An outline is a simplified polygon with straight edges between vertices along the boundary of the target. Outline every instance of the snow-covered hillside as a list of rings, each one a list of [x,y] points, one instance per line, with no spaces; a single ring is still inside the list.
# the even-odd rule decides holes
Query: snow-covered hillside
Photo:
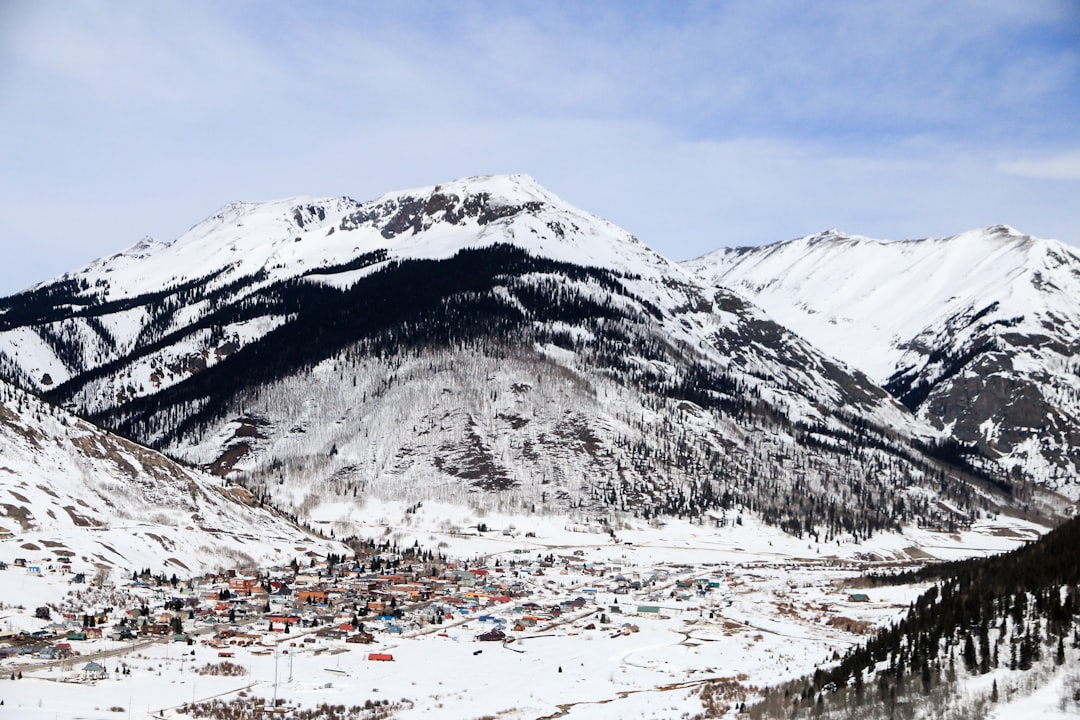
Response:
[[[37,558],[41,554],[76,557],[82,564],[126,571],[139,568],[184,575],[215,569],[289,561],[304,550],[339,546],[312,537],[257,506],[249,493],[192,469],[185,468],[155,452],[105,432],[6,383],[0,382],[0,539],[5,556]]]
[[[1008,227],[996,226],[945,238],[887,242],[829,232],[764,247],[721,250],[684,265],[704,280],[743,293],[776,319],[829,353],[868,373],[922,417],[951,432],[960,441],[974,443],[1003,466],[1078,496],[1080,487],[1073,485],[1080,469],[1080,301],[1080,251],[1059,242],[1024,235]]]
[[[686,274],[675,264],[649,249],[624,230],[569,205],[524,175],[467,178],[441,185],[392,193],[363,204],[349,198],[296,198],[260,203],[231,203],[169,244],[145,238],[130,249],[34,287],[0,306],[0,366],[40,392],[139,352],[141,362],[112,375],[116,396],[96,400],[101,403],[155,392],[249,344],[288,319],[288,309],[258,307],[212,325],[200,322],[225,305],[239,305],[269,287],[291,280],[344,288],[400,259],[445,259],[464,249],[510,243],[530,254],[580,266],[595,266],[654,281],[673,273],[676,278]],[[157,345],[174,333],[185,334],[185,341]],[[94,398],[86,398],[81,406],[94,409]]]
[[[867,535],[898,523],[969,524],[981,511],[1015,503],[1008,480],[983,473],[938,450],[946,435],[916,418],[870,379],[823,354],[740,297],[703,281],[611,224],[569,205],[524,176],[497,176],[393,193],[364,204],[344,198],[230,205],[167,246],[151,241],[0,302],[0,370],[113,429],[245,483],[261,499],[306,518],[349,521],[368,497],[457,499],[472,504],[600,517],[608,511],[697,516],[710,509],[750,508],[793,533]]]

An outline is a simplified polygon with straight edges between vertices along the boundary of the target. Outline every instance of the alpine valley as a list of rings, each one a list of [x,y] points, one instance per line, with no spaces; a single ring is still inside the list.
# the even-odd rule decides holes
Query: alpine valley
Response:
[[[831,231],[765,247],[727,249],[681,264],[665,258],[626,231],[567,203],[524,174],[467,178],[360,202],[347,197],[230,204],[169,244],[151,239],[0,301],[0,609],[6,613],[0,673],[33,681],[6,685],[6,698],[45,717],[83,717],[87,707],[157,718],[250,717],[272,703],[306,718],[554,717],[1011,717],[1047,687],[1063,710],[1080,708],[1080,675],[1053,670],[1080,662],[1075,545],[1080,463],[1080,252],[1000,225],[947,238],[882,242]],[[65,656],[28,661],[26,647],[53,631],[73,634],[90,658],[125,656],[119,677],[96,665],[63,677]],[[187,642],[179,661],[164,640],[125,641],[150,626]],[[117,623],[115,638],[87,637],[98,620]],[[348,643],[375,644],[378,652],[349,654]],[[278,663],[287,651],[290,682],[280,684]],[[16,551],[28,575],[5,570]]]

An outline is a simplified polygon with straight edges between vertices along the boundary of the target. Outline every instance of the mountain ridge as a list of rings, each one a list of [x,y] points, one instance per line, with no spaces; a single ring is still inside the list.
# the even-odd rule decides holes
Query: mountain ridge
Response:
[[[1055,487],[1071,487],[1080,468],[1080,457],[1072,450],[1080,438],[1080,387],[1076,357],[1080,344],[1080,252],[1061,242],[1028,236],[1000,224],[950,237],[888,242],[824,233],[761,248],[723,250],[684,264],[709,283],[730,287],[765,308],[771,316],[834,356],[864,370],[920,416],[964,441],[979,445],[986,456],[995,458],[1009,471],[1015,468]]]
[[[362,492],[421,500],[427,497],[542,511],[700,515],[710,509],[751,510],[794,533],[864,535],[905,522],[963,526],[981,514],[1020,506],[1053,513],[1057,501],[1018,480],[994,476],[986,463],[961,461],[962,445],[944,450],[948,435],[908,412],[882,388],[777,324],[754,305],[654,252],[629,233],[563,202],[524,175],[466,179],[358,203],[349,199],[230,205],[168,246],[149,243],[122,258],[95,264],[0,302],[0,369],[111,428],[244,484],[258,497],[348,531],[349,518],[362,508]]]

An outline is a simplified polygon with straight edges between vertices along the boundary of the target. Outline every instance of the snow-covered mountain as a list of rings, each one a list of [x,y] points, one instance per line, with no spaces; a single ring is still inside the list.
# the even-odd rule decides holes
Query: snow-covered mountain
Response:
[[[250,493],[197,470],[185,468],[159,454],[108,433],[5,382],[0,382],[0,543],[11,546],[7,557],[69,556],[96,567],[127,571],[143,568],[185,576],[197,572],[287,562],[305,550],[341,551],[339,546],[311,537],[283,519],[261,508]]]
[[[735,289],[763,308],[772,317],[832,355],[867,373],[913,410],[960,441],[975,444],[1015,477],[1028,476],[1079,497],[1080,466],[1080,251],[1061,242],[1024,235],[1008,227],[995,226],[950,237],[888,242],[829,232],[763,247],[724,249],[684,265],[712,285]]]
[[[513,510],[573,512],[595,518],[613,509],[645,516],[750,509],[795,533],[863,535],[898,522],[965,523],[978,511],[1015,503],[1011,483],[942,451],[943,434],[919,420],[863,374],[831,359],[738,296],[702,281],[685,268],[657,254],[625,231],[564,202],[524,175],[466,179],[360,202],[345,198],[231,204],[169,245],[149,241],[0,302],[0,370],[111,428],[243,483],[261,499],[344,534],[369,495],[416,501],[433,498]]]

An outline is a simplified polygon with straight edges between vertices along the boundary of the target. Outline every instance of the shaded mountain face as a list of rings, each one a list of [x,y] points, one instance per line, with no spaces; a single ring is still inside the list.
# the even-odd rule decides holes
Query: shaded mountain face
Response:
[[[0,382],[0,539],[17,546],[15,552],[37,557],[39,553],[72,557],[100,568],[127,571],[143,568],[180,575],[264,563],[285,563],[305,550],[325,546],[285,520],[260,508],[251,493],[239,487],[226,487],[218,478],[181,466],[158,453],[104,431],[5,382]]]
[[[709,285],[613,225],[569,205],[523,175],[466,179],[361,203],[345,198],[230,205],[168,246],[148,242],[0,303],[0,358],[4,372],[118,431],[242,484],[262,500],[346,534],[368,495],[414,502],[434,498],[508,510],[575,512],[593,518],[621,511],[640,515],[755,512],[795,533],[860,536],[901,522],[964,523],[981,511],[1043,500],[944,451],[944,435],[917,419],[866,376],[828,357],[729,291]]]
[[[830,232],[765,247],[723,250],[683,265],[707,283],[732,288],[761,306],[773,317],[830,354],[861,369],[922,418],[964,443],[972,444],[1013,478],[1026,477],[1080,498],[1080,354],[1080,252],[1059,242],[1030,237],[1000,225],[952,237],[887,243]]]

